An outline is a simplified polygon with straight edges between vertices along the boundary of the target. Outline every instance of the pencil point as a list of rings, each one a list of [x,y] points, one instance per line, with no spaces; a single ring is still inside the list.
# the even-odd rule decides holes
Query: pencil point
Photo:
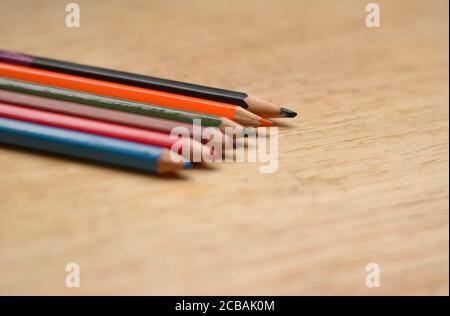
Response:
[[[261,126],[269,127],[273,125],[273,121],[272,123],[271,121],[267,119],[261,118],[259,122],[260,122]]]
[[[280,108],[281,117],[285,117],[292,118],[297,116],[297,113],[293,111],[283,107]]]

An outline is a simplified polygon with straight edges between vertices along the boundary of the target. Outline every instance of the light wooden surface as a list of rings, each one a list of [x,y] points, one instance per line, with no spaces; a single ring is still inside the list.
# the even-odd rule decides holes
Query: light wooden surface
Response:
[[[185,171],[179,179],[154,177],[0,147],[0,294],[278,294],[448,294],[449,250],[448,205],[449,201],[448,154],[448,2],[444,0],[424,1],[378,1],[381,7],[381,29],[368,29],[364,22],[366,1],[75,1],[81,5],[81,28],[71,29],[64,27],[66,1],[0,1],[0,44],[5,49],[246,91],[300,111],[300,118],[281,122],[279,142],[279,170],[273,174],[259,174],[257,163],[218,164],[215,168]],[[65,265],[71,261],[81,265],[81,288],[65,288]],[[365,287],[365,265],[373,261],[381,266],[381,287],[376,289]]]

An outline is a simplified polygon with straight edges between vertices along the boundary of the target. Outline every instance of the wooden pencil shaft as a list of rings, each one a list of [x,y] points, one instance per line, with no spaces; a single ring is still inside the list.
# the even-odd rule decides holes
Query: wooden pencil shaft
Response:
[[[186,123],[152,117],[108,109],[65,101],[5,90],[0,90],[0,100],[7,103],[49,111],[94,119],[134,127],[171,134],[175,128],[182,128],[188,132],[191,138],[194,136],[194,125]],[[209,133],[214,133],[214,139],[222,139],[223,144],[232,140],[222,133],[229,127],[237,129],[243,129],[243,126],[236,123],[225,118],[221,118],[222,122],[219,127],[209,127],[201,126],[201,136],[207,127]],[[201,143],[206,144],[208,139],[201,138]]]
[[[4,62],[8,62],[54,71],[93,78],[108,81],[125,84],[183,95],[238,105],[247,109],[248,106],[244,99],[248,96],[246,93],[205,86],[155,77],[136,74],[80,64],[52,59],[5,51],[0,51],[0,61]]]
[[[48,86],[0,77],[0,89],[35,95],[43,97],[51,98],[94,106],[115,110],[128,112],[143,115],[193,124],[194,119],[201,119],[202,126],[208,126],[219,127],[222,122],[219,117],[203,114],[160,107],[141,103],[118,99],[77,91]]]
[[[110,122],[152,130],[169,133],[176,127],[182,127],[187,129],[192,134],[194,125],[186,123],[131,113],[92,106],[56,99],[47,98],[34,95],[5,90],[0,90],[0,101],[50,111],[100,120]]]
[[[198,152],[199,156],[203,159],[203,154],[214,154],[200,143],[188,138],[181,138],[172,137],[168,134],[154,131],[112,123],[74,116],[19,106],[0,102],[0,117],[8,118],[38,124],[69,129],[77,131],[136,142],[153,146],[162,147],[172,150],[176,144],[180,149],[178,153],[183,155],[188,160],[192,160],[194,152]],[[207,158],[214,159],[213,155]]]
[[[51,126],[70,129],[110,137],[123,139],[147,144],[170,149],[177,140],[170,138],[169,134],[131,127],[117,124],[104,122],[85,118],[46,111],[17,106],[0,102],[0,116],[13,119]]]
[[[58,128],[4,118],[0,118],[0,143],[19,146],[62,155],[90,160],[99,162],[138,170],[153,173],[159,173],[159,161],[163,152],[163,148],[146,145],[100,136]]]
[[[115,98],[128,100],[150,104],[155,104],[167,108],[206,114],[220,116],[235,119],[237,109],[245,110],[235,105],[222,103],[214,101],[201,99],[159,91],[110,82],[67,74],[11,64],[0,63],[0,76],[18,80],[24,80],[40,84],[55,86],[61,88],[76,90]],[[246,111],[250,114],[253,113]]]
[[[224,104],[231,104],[239,106],[264,118],[277,117],[295,117],[297,113],[286,108],[277,106],[264,100],[245,93],[182,82],[142,75],[85,65],[34,56],[8,51],[0,50],[0,62],[24,66],[72,75],[79,76],[126,85],[165,92],[190,97],[197,99],[202,99],[219,102],[216,106],[220,107]],[[193,110],[199,112],[199,110]]]
[[[108,81],[136,86],[144,88],[152,89],[204,99],[212,100],[220,102],[234,104],[245,108],[249,107],[245,101],[247,94],[245,93],[233,91],[177,81],[125,72],[67,62],[38,57],[34,57],[31,66],[52,71],[57,71],[82,76]]]

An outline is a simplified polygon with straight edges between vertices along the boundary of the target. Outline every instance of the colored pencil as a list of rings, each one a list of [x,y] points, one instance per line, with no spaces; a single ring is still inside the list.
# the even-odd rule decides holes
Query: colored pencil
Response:
[[[296,113],[291,110],[277,106],[266,101],[246,93],[216,88],[189,83],[142,75],[74,63],[7,51],[0,50],[0,61],[2,62],[59,72],[85,77],[124,84],[139,87],[210,100],[226,103],[238,105],[262,117],[295,117]]]
[[[243,127],[233,122],[216,116],[172,109],[108,97],[71,90],[48,86],[41,85],[33,83],[0,77],[0,89],[49,98],[84,104],[92,106],[132,113],[169,120],[193,124],[194,119],[200,119],[202,126],[222,128],[227,127]]]
[[[99,80],[45,70],[10,64],[0,63],[0,76],[7,77],[12,79],[23,80],[46,85],[75,90],[127,100],[146,103],[155,104],[169,108],[226,117],[244,125],[253,126],[271,126],[272,122],[235,105],[206,100],[159,91]]]
[[[179,169],[188,168],[192,166],[190,162],[186,161],[181,157],[179,162],[174,162],[171,158],[170,151],[165,148],[152,146],[100,136],[64,129],[4,118],[0,118],[0,143],[18,146],[73,157],[85,159],[112,165],[153,173],[171,172]],[[171,155],[177,155],[175,152]]]
[[[54,112],[94,119],[102,121],[110,122],[128,126],[136,127],[170,134],[174,128],[181,127],[189,131],[190,135],[193,135],[193,125],[191,124],[175,121],[140,115],[120,111],[112,110],[60,100],[47,98],[4,90],[0,90],[0,101],[7,103],[44,110]],[[224,132],[225,127],[235,127],[236,124],[239,129],[238,124],[222,117],[222,119],[230,122],[227,125],[221,124],[220,127]],[[224,142],[228,140],[221,132],[218,128],[217,132],[214,136],[216,140],[222,137]],[[204,128],[202,126],[202,133]]]
[[[198,142],[190,138],[185,138],[179,139],[175,138],[171,138],[169,134],[111,123],[57,113],[18,106],[0,102],[0,117],[29,122],[44,125],[63,128],[83,132],[131,141],[169,149],[172,149],[177,142],[189,150],[177,152],[183,155],[185,159],[191,160],[195,157],[203,158],[203,154],[208,154],[208,161],[212,161],[215,158],[210,149]]]

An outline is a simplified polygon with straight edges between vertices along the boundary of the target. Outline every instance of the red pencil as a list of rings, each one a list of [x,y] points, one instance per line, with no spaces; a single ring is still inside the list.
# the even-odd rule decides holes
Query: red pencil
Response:
[[[58,127],[104,136],[126,140],[170,149],[179,139],[171,138],[169,134],[133,127],[85,118],[72,116],[29,108],[17,106],[0,102],[0,117],[7,118],[35,123],[43,125]],[[203,151],[209,154],[211,159],[215,159],[210,149],[198,142],[186,137],[183,141],[183,146],[189,146],[189,151],[186,151],[185,158],[192,160],[194,152],[198,152],[201,155]]]

